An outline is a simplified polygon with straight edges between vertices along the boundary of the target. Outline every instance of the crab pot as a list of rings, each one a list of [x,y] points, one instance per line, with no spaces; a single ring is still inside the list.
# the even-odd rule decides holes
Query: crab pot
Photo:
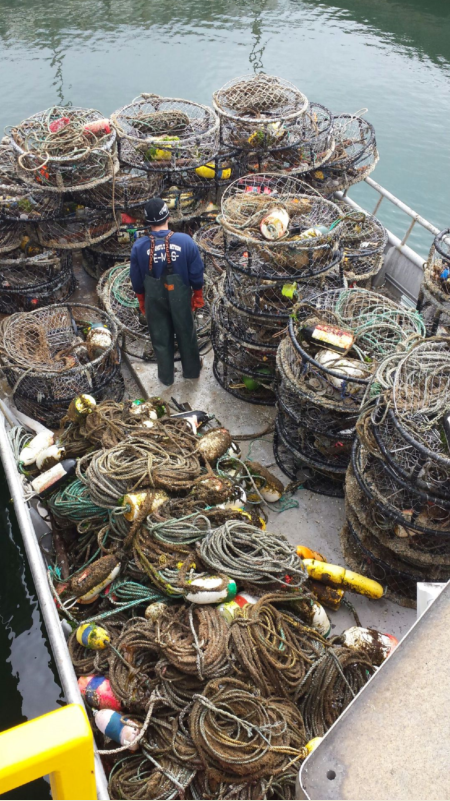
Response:
[[[416,583],[418,579],[406,572],[394,569],[387,562],[376,556],[374,552],[363,544],[358,532],[347,521],[340,533],[340,541],[343,554],[346,563],[351,569],[380,583],[385,588],[385,597],[403,606],[416,608]]]
[[[307,278],[329,267],[339,246],[339,225],[336,224],[343,214],[337,205],[315,193],[304,183],[295,177],[270,173],[261,173],[247,176],[236,181],[225,190],[222,197],[220,222],[229,236],[245,247],[239,255],[240,260],[250,252],[252,257],[255,252],[262,261],[270,264],[266,271],[272,274],[274,270],[281,276],[285,274],[291,276],[302,274]],[[236,248],[233,241],[230,250]]]
[[[423,322],[417,312],[408,310],[397,303],[368,290],[354,288],[346,290],[334,290],[318,294],[315,298],[299,303],[296,309],[297,321],[289,320],[289,338],[294,351],[286,345],[287,363],[302,394],[313,401],[319,392],[323,404],[340,410],[357,409],[377,363],[411,335],[423,336],[424,330]],[[350,352],[343,356],[334,356],[330,350],[315,346],[306,340],[302,332],[318,324],[326,324],[340,327],[354,335],[354,344]]]
[[[114,216],[107,212],[102,212],[72,203],[66,207],[67,214],[60,218],[41,222],[36,229],[37,238],[42,247],[60,249],[80,249],[91,246],[111,236],[117,229],[117,224]]]
[[[245,76],[231,80],[213,94],[213,104],[220,120],[220,137],[222,146],[251,151],[260,150],[264,151],[297,146],[301,143],[301,126],[296,126],[297,121],[308,111],[308,101],[304,94],[291,83],[275,76],[259,74]]]
[[[246,371],[236,369],[226,362],[221,360],[219,356],[214,352],[213,372],[215,377],[218,382],[228,393],[241,400],[251,404],[273,406],[275,405],[275,396],[273,388],[273,381],[269,381],[265,375],[258,374],[256,380],[254,377],[254,371],[246,368]]]
[[[224,281],[224,292],[227,300],[243,313],[267,320],[278,319],[287,322],[295,302],[304,301],[321,291],[345,287],[337,256],[337,265],[314,279],[307,281],[293,281],[252,277],[228,267]]]
[[[195,186],[188,188],[172,185],[162,191],[162,198],[166,203],[169,209],[171,222],[175,224],[185,223],[207,215],[212,212],[217,215],[218,209],[211,200],[208,188],[203,186]]]
[[[290,450],[294,453],[297,460],[311,471],[313,477],[318,477],[316,487],[313,491],[323,494],[331,494],[343,498],[343,484],[349,459],[349,446],[336,439],[315,433],[297,423],[278,399],[278,413],[276,421],[276,427],[279,435],[283,442],[288,443]],[[324,487],[328,487],[328,481],[324,484],[322,480],[324,476],[331,482],[332,493]]]
[[[19,247],[24,235],[24,227],[22,223],[12,221],[0,220],[0,254],[12,251]]]
[[[0,166],[0,220],[10,222],[36,222],[60,216],[62,211],[62,196],[48,192],[36,186],[31,187],[16,177],[3,173]]]
[[[177,173],[185,174],[214,160],[219,149],[218,130],[219,125],[216,116],[211,108],[191,101],[143,93],[129,104],[112,114],[111,118],[119,136],[119,157],[122,164],[160,174]]]
[[[436,236],[424,268],[424,274],[417,307],[425,318],[428,336],[434,336],[441,327],[449,328],[450,324],[450,229],[445,229]]]
[[[258,150],[250,152],[244,151],[245,172],[263,173],[267,172],[274,173],[280,172],[295,175],[301,175],[317,168],[330,159],[334,151],[333,116],[329,110],[317,103],[311,103],[304,114],[300,116],[290,130],[289,135],[298,144],[288,147],[281,147],[272,151]]]
[[[425,442],[415,438],[412,432],[407,430],[397,418],[393,410],[379,403],[373,414],[372,419],[367,422],[365,429],[366,436],[370,439],[371,447],[378,450],[380,456],[399,478],[418,490],[427,493],[428,497],[436,501],[447,499],[450,485],[450,460],[443,445],[442,437],[437,429],[425,431]]]
[[[199,187],[205,189],[216,203],[222,189],[247,172],[247,167],[240,150],[221,149],[210,161],[194,169],[181,170],[174,173],[168,172],[167,183],[189,188]]]
[[[30,311],[43,306],[66,301],[74,291],[75,285],[72,263],[72,253],[68,252],[45,251],[33,257],[26,257],[21,249],[12,252],[0,258],[0,313],[11,314],[23,311]]]
[[[221,275],[226,267],[225,254],[224,232],[221,226],[215,223],[210,223],[201,226],[194,234],[193,238],[197,245],[201,253],[202,258],[205,268],[212,274]]]
[[[378,581],[386,587],[386,595],[396,602],[405,605],[416,606],[416,582],[441,581],[446,582],[450,576],[450,567],[448,563],[448,550],[443,560],[434,554],[428,555],[428,562],[420,561],[413,553],[411,561],[408,551],[413,551],[405,539],[395,534],[395,527],[390,541],[386,535],[386,529],[368,528],[366,524],[366,518],[358,501],[352,493],[350,498],[346,493],[346,512],[348,532],[344,532],[344,541],[341,539],[346,560],[352,568],[353,564],[352,557],[365,555],[359,571]],[[348,553],[346,545],[351,547]]]
[[[371,283],[372,279],[377,275],[383,266],[385,249],[388,241],[387,230],[376,218],[368,214],[363,213],[343,221],[340,227],[340,246],[343,252],[343,272],[350,285],[357,285]]]
[[[310,282],[312,286],[317,279],[316,286],[321,287],[320,279],[324,276],[332,277],[333,273],[341,272],[339,286],[343,285],[343,274],[341,266],[342,252],[333,246],[327,247],[311,245],[309,248],[295,251],[291,261],[287,260],[287,252],[280,255],[280,259],[273,259],[270,249],[241,242],[224,231],[224,238],[226,263],[233,271],[259,280],[291,282]]]
[[[77,200],[91,208],[114,211],[125,211],[139,209],[145,205],[150,198],[160,195],[163,189],[164,183],[159,174],[150,174],[146,171],[130,167],[121,167],[116,176],[112,179],[93,188],[77,194]]]
[[[97,110],[57,106],[33,115],[11,129],[11,143],[16,160],[18,176],[28,184],[50,192],[59,193],[89,189],[111,180],[119,167],[116,155],[116,131],[107,119],[102,127],[103,115]]]
[[[348,114],[342,114],[334,117],[333,123],[335,142],[335,149],[329,160],[318,169],[311,173],[309,179],[313,187],[325,195],[338,191],[345,191],[353,185],[362,181],[373,171],[379,159],[374,128],[369,122],[361,117]]]
[[[102,275],[97,285],[97,292],[101,305],[116,324],[121,334],[122,345],[126,353],[137,358],[143,358],[147,361],[154,361],[154,354],[146,321],[140,313],[138,302],[130,282],[130,263],[115,265]],[[198,342],[200,350],[206,347],[210,340],[210,310],[214,289],[214,284],[205,273],[204,295],[205,305],[202,309],[197,309],[194,313]],[[179,352],[175,353],[175,359],[180,360]]]
[[[77,303],[50,306],[27,313],[14,314],[2,321],[0,329],[0,342],[1,348],[0,363],[9,386],[13,388],[14,401],[19,409],[34,407],[35,416],[44,423],[54,425],[60,409],[66,409],[73,397],[81,393],[94,394],[100,392],[105,397],[110,397],[107,386],[111,386],[112,396],[117,396],[117,390],[113,382],[119,372],[120,354],[117,346],[118,330],[115,323],[107,313],[95,307]],[[96,324],[107,327],[110,333],[102,349],[90,347],[85,339],[87,330]]]
[[[211,323],[211,337],[214,353],[214,375],[224,389],[239,398],[248,402],[265,405],[275,405],[275,353],[273,349],[245,344],[231,336],[229,331],[220,324],[225,320],[221,313],[221,301],[217,297],[212,306]]]
[[[228,332],[231,338],[245,346],[246,345],[256,348],[275,352],[286,327],[286,321],[278,316],[272,319],[259,317],[243,312],[230,303],[219,287],[218,292],[219,296],[215,308],[215,312],[220,327]]]
[[[383,515],[396,521],[406,532],[410,530],[428,535],[441,536],[450,533],[450,500],[437,498],[431,494],[415,488],[399,477],[391,467],[372,454],[367,449],[359,440],[355,440],[352,455],[352,467],[357,481],[361,489],[373,502]]]
[[[450,573],[450,539],[448,531],[444,529],[441,533],[425,533],[417,530],[412,527],[405,527],[395,518],[383,513],[371,497],[370,499],[361,488],[352,465],[347,469],[346,482],[346,500],[353,513],[359,519],[361,526],[369,530],[375,539],[396,558],[411,566],[421,569],[427,569],[429,578],[423,580],[442,580],[444,573]]]
[[[281,471],[293,481],[300,483],[304,488],[316,493],[339,498],[343,497],[342,479],[337,475],[327,471],[323,471],[312,466],[307,459],[303,458],[298,448],[289,439],[289,437],[278,415],[275,421],[275,429],[273,445],[275,459]]]

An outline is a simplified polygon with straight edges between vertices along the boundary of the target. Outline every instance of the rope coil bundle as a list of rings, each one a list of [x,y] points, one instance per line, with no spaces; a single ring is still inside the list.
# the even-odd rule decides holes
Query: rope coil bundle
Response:
[[[253,588],[261,585],[269,589],[272,585],[276,588],[285,587],[301,587],[306,578],[305,569],[286,539],[281,535],[274,535],[250,525],[237,521],[227,521],[224,525],[212,530],[197,546],[199,555],[203,563],[209,567],[227,575],[231,575],[245,585]]]
[[[33,115],[11,129],[11,143],[17,163],[18,173],[24,182],[43,188],[49,192],[60,193],[95,187],[103,182],[109,181],[119,168],[116,156],[116,132],[100,112],[91,109],[73,108],[55,106],[47,110]]]
[[[73,272],[71,252],[45,251],[34,256],[26,256],[20,248],[0,258],[0,312],[10,314],[22,311],[31,311],[36,308],[54,303],[63,302],[69,298],[75,287],[75,278]]]
[[[208,107],[191,101],[162,97],[158,95],[142,93],[138,98],[112,114],[111,119],[118,133],[120,158],[124,164],[153,172],[164,173],[191,170],[206,164],[214,158],[218,150],[218,122],[213,111]]]

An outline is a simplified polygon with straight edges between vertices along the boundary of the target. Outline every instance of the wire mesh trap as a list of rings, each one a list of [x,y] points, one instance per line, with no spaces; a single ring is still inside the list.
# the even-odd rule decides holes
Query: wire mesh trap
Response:
[[[296,308],[296,322],[292,318],[289,323],[289,334],[293,345],[302,363],[296,371],[304,393],[306,382],[310,385],[307,393],[312,396],[311,389],[319,381],[316,388],[336,403],[349,399],[354,403],[360,403],[370,377],[379,361],[409,339],[423,335],[424,331],[423,321],[416,311],[411,311],[381,295],[362,289],[349,289],[341,291],[336,290],[323,293],[312,300],[298,304]],[[310,344],[305,338],[304,331],[318,324],[341,326],[355,337],[351,350],[344,356]]]
[[[91,209],[72,203],[65,207],[66,214],[57,219],[42,221],[36,228],[36,235],[39,242],[43,247],[59,249],[78,249],[91,246],[111,236],[117,229],[117,223],[115,217],[109,213]]]
[[[162,198],[167,204],[170,214],[170,219],[172,223],[181,223],[189,221],[199,217],[206,216],[210,213],[217,214],[219,210],[210,199],[209,189],[202,186],[193,186],[188,189],[173,185],[163,191]]]
[[[318,494],[322,494],[333,497],[343,497],[343,488],[342,481],[324,471],[312,468],[308,461],[303,459],[297,448],[289,441],[277,415],[275,422],[275,428],[273,444],[274,456],[278,466],[282,472],[294,482],[302,485],[302,487]]]
[[[122,335],[122,344],[126,353],[137,358],[143,358],[147,361],[154,361],[154,354],[146,320],[139,310],[139,305],[130,280],[130,263],[115,265],[102,275],[97,286],[97,292],[101,305],[115,322]],[[214,284],[205,273],[204,295],[205,305],[200,309],[195,310],[194,317],[200,351],[204,349],[210,341],[210,311],[214,290]],[[175,355],[177,361],[180,357],[177,351]]]
[[[96,110],[55,106],[51,108],[33,115],[11,129],[11,142],[17,163],[18,176],[25,182],[42,188],[49,192],[61,193],[94,187],[111,179],[119,167],[116,155],[116,131],[102,114]]]
[[[24,235],[24,229],[23,225],[17,222],[0,220],[0,253],[7,253],[19,247]]]
[[[387,229],[372,215],[362,213],[359,218],[348,218],[340,225],[340,246],[343,252],[343,270],[348,281],[352,284],[359,284],[375,277],[381,269],[384,259],[384,253],[388,240]]]
[[[272,151],[256,149],[247,153],[243,150],[243,161],[246,166],[246,172],[271,173],[281,172],[296,175],[301,175],[317,168],[330,159],[334,150],[333,116],[329,110],[317,103],[311,103],[306,110],[289,130],[288,138],[295,142],[296,146],[280,147]]]
[[[441,325],[448,329],[450,322],[450,229],[445,229],[437,235],[432,246],[426,263],[424,267],[423,281],[421,286],[417,308],[423,315],[426,321],[428,336],[434,336]]]
[[[329,161],[318,170],[311,173],[310,178],[311,184],[323,194],[325,195],[338,191],[345,191],[355,184],[365,179],[374,169],[379,159],[374,128],[368,121],[358,115],[342,114],[334,117],[333,126],[335,141],[335,149]]]
[[[159,174],[150,174],[146,171],[131,167],[122,166],[115,176],[110,180],[91,189],[77,193],[77,200],[88,207],[104,210],[123,211],[138,209],[146,204],[151,197],[160,196],[164,185],[162,178]]]
[[[263,149],[274,149],[278,146],[294,146],[299,143],[295,136],[295,122],[307,111],[308,101],[304,94],[291,83],[275,76],[259,74],[245,76],[231,80],[213,94],[213,105],[220,118],[220,134],[222,145],[250,150]]]
[[[27,313],[14,314],[2,321],[0,329],[0,362],[9,386],[13,388],[13,398],[18,408],[32,407],[36,419],[54,423],[56,409],[67,408],[72,398],[81,393],[93,394],[104,389],[107,397],[107,387],[118,373],[119,355],[117,345],[118,330],[114,321],[103,311],[95,307],[79,303],[67,305],[55,305]]]
[[[228,301],[222,293],[222,286],[218,286],[218,292],[219,297],[214,309],[220,328],[226,330],[232,339],[239,343],[253,347],[259,350],[269,350],[276,351],[281,337],[285,333],[286,323],[282,318],[264,319],[241,311]]]
[[[5,256],[0,257],[0,312],[6,314],[32,310],[47,305],[63,302],[69,298],[75,287],[75,281],[72,265],[72,253],[68,252],[45,251],[34,256],[28,257],[20,249],[11,252]]]
[[[111,118],[119,136],[119,153],[121,162],[129,166],[142,168],[152,172],[163,173],[193,170],[207,164],[214,159],[219,149],[218,138],[218,121],[212,109],[200,104],[176,98],[167,98],[152,94],[143,93],[130,103],[112,114]]]
[[[60,215],[62,206],[62,197],[54,193],[50,193],[38,187],[31,187],[13,175],[2,173],[0,160],[0,221],[35,222]]]
[[[220,276],[223,272],[226,266],[225,257],[225,248],[223,227],[215,223],[203,224],[194,234],[193,238],[199,248],[205,268],[211,272],[214,271]]]

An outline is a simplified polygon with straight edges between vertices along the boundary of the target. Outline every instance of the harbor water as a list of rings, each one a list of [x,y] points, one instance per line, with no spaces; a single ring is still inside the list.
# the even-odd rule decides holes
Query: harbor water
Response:
[[[159,0],[39,0],[0,0],[0,67],[3,79],[0,91],[0,130],[54,104],[94,107],[108,114],[144,91],[210,103],[212,92],[233,77],[259,71],[282,76],[297,85],[310,98],[338,113],[368,108],[367,117],[375,126],[381,159],[373,177],[441,229],[448,226],[450,157],[447,122],[450,117],[450,5],[439,0],[376,0],[341,0],[317,2],[313,0],[189,0],[166,3]],[[56,707],[61,696],[31,579],[4,478],[0,473],[0,663],[2,696],[0,731]],[[380,218],[400,236],[405,232],[397,211],[382,207]],[[427,246],[422,231],[414,231],[409,244],[424,256]],[[351,191],[352,197],[365,205],[368,190],[363,186]],[[46,798],[47,786],[42,784],[39,797],[30,790],[30,797]]]

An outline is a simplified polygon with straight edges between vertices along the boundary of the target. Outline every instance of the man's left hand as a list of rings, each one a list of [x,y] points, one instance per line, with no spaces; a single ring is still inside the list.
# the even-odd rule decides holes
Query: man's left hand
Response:
[[[192,311],[204,307],[203,289],[201,288],[196,290],[193,290],[191,300],[191,305]]]

